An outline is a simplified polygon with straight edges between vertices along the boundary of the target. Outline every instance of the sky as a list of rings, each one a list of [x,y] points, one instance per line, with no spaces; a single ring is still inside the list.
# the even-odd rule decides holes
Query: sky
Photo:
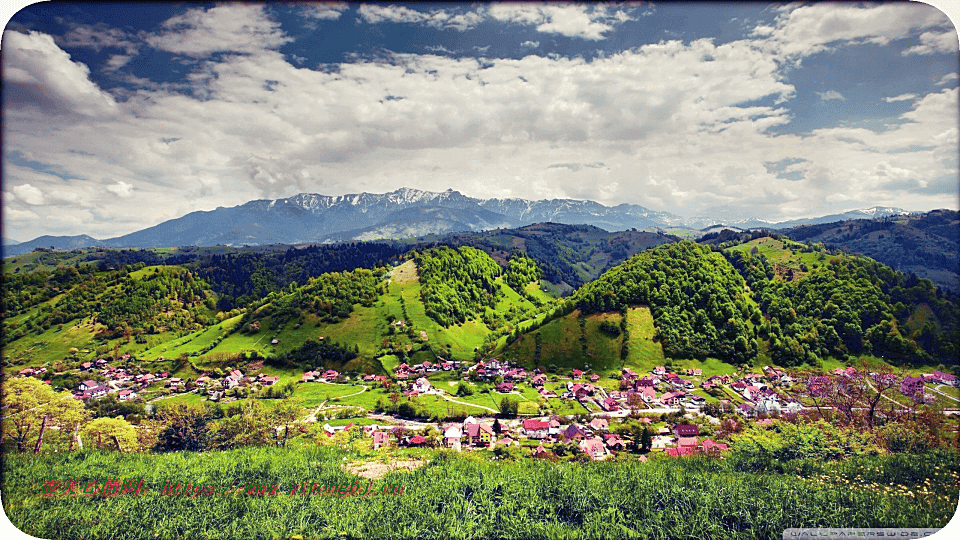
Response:
[[[785,220],[876,206],[893,206],[915,211],[958,207],[958,45],[956,28],[942,11],[921,3],[839,4],[549,3],[78,3],[37,3],[16,11],[5,27],[2,41],[3,147],[3,237],[24,241],[44,234],[116,237],[192,212],[305,193],[382,193],[405,187],[434,191],[453,189],[477,198],[590,199],[608,205],[627,203],[676,214]]]

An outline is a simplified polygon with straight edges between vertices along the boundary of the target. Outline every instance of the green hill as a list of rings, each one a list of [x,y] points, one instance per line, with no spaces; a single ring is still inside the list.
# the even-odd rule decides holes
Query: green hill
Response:
[[[326,272],[297,284],[261,286],[261,295],[241,306],[220,310],[222,284],[212,284],[199,275],[231,275],[240,261],[216,254],[223,272],[175,265],[154,266],[130,265],[114,270],[81,265],[31,272],[6,273],[3,294],[3,359],[5,370],[22,366],[74,367],[85,361],[130,355],[145,369],[187,374],[260,360],[293,363],[309,339],[330,349],[315,359],[320,364],[356,373],[383,372],[399,363],[447,358],[470,361],[486,356],[503,357],[531,367],[552,366],[561,371],[576,368],[613,373],[626,365],[642,371],[664,362],[774,363],[784,366],[840,362],[870,354],[900,364],[957,365],[958,311],[956,297],[925,280],[903,274],[864,257],[840,254],[780,237],[759,237],[721,249],[684,241],[653,247],[604,272],[561,301],[542,291],[544,265],[519,248],[491,253],[468,246],[439,246],[410,251],[402,262],[346,271]],[[361,256],[380,257],[380,251],[354,247]],[[257,262],[249,252],[241,262],[245,265]],[[290,253],[291,261],[302,261],[303,253]],[[232,298],[248,297],[257,285]],[[281,257],[276,249],[263,256]]]

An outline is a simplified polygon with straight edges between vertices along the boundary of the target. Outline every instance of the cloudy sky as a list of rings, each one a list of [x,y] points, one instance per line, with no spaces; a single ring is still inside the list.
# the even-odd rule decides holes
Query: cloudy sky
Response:
[[[436,191],[453,188],[473,197],[580,198],[611,205],[625,202],[680,214],[787,219],[879,205],[925,210],[958,207],[958,41],[952,22],[938,9],[919,3],[859,4],[515,4],[177,3],[96,5],[64,2],[32,5],[14,14],[3,34],[3,236],[23,241],[44,234],[89,234],[100,239],[127,233],[191,212],[308,192],[330,195],[390,191],[404,186]]]

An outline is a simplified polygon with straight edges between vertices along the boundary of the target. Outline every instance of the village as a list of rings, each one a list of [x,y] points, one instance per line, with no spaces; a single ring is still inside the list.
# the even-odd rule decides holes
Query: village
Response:
[[[350,409],[357,421],[323,425],[322,431],[330,438],[356,427],[375,450],[389,446],[446,448],[456,451],[490,450],[499,453],[509,451],[533,457],[551,458],[573,453],[592,460],[604,460],[624,452],[644,454],[657,451],[673,457],[700,454],[722,456],[729,446],[711,437],[729,428],[732,416],[741,424],[752,422],[769,426],[775,418],[813,410],[803,382],[781,370],[765,365],[759,370],[705,376],[700,368],[675,369],[660,365],[643,374],[625,366],[617,378],[573,369],[567,374],[545,373],[494,359],[485,359],[470,365],[438,357],[436,361],[416,364],[399,363],[392,376],[345,374],[332,369],[317,368],[303,373],[295,385],[307,389],[313,384],[344,386],[361,385],[359,394],[371,386],[387,388],[409,400],[428,395],[465,405],[458,397],[430,380],[441,373],[449,385],[485,385],[498,395],[523,397],[519,390],[534,390],[544,403],[578,404],[580,413],[556,414],[541,410],[505,417],[491,408],[489,415],[471,414],[461,420],[429,422],[358,408]],[[196,400],[227,403],[255,395],[277,385],[281,376],[230,369],[223,373],[205,373],[193,380],[170,376],[167,372],[133,373],[136,359],[124,354],[120,359],[127,368],[113,366],[108,358],[82,363],[70,373],[81,381],[73,391],[74,398],[89,402],[112,394],[117,401],[155,401],[193,394]],[[957,387],[956,376],[936,370],[911,379],[925,387],[925,392],[957,399],[938,390],[938,386]],[[838,379],[857,375],[856,367],[838,368],[823,376]],[[20,370],[17,376],[49,378],[47,367]],[[304,421],[323,422],[316,414],[323,410],[326,400]]]

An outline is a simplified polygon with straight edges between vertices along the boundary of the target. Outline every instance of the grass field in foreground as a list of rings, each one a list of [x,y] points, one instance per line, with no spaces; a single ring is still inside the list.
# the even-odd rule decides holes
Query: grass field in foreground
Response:
[[[4,510],[13,524],[34,537],[63,539],[296,538],[635,538],[776,539],[788,527],[943,527],[957,509],[955,454],[860,458],[838,463],[813,462],[807,475],[738,472],[730,461],[701,458],[599,463],[491,462],[481,456],[423,450],[403,453],[429,461],[413,472],[392,472],[375,484],[402,484],[402,495],[361,497],[287,496],[294,482],[344,486],[362,480],[343,469],[352,460],[376,460],[374,451],[348,451],[328,446],[297,449],[253,448],[222,452],[147,454],[85,452],[51,455],[8,455],[4,461]],[[43,484],[52,479],[101,484],[117,478],[142,478],[150,490],[140,495],[42,497]],[[279,495],[164,496],[159,489],[170,482],[219,486],[280,485]],[[864,481],[841,488],[844,478],[862,475]],[[889,492],[875,487],[885,485],[899,486]]]

